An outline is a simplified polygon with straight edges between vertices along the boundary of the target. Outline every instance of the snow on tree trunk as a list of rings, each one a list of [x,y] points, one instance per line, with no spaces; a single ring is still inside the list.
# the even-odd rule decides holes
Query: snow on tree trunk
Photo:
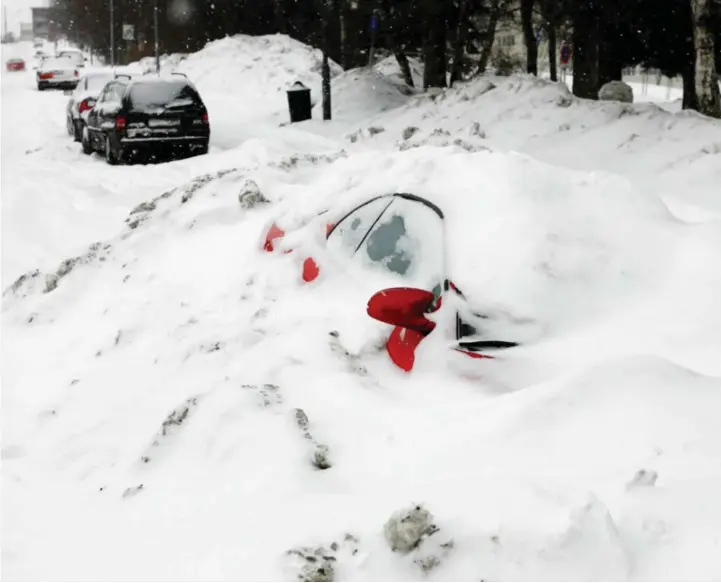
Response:
[[[717,118],[721,118],[721,100],[715,63],[715,54],[714,33],[712,23],[712,0],[692,0],[691,4],[692,8],[694,36],[694,45],[696,54],[695,83],[697,103],[697,108],[700,113]]]

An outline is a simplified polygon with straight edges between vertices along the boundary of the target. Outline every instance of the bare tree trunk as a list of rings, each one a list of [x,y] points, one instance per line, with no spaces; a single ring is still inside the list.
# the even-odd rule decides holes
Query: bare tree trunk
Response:
[[[462,75],[462,68],[469,23],[467,17],[468,0],[459,0],[458,21],[456,35],[456,40],[454,50],[453,62],[450,79],[451,87],[455,82],[460,80]]]
[[[590,99],[597,99],[599,72],[599,17],[598,8],[589,0],[576,0],[573,17],[573,48],[574,52],[573,63],[573,94],[578,97]]]
[[[537,62],[538,48],[535,35],[533,29],[533,14],[534,0],[521,0],[521,14],[522,26],[527,58],[527,71],[529,74],[538,75],[538,66]]]
[[[550,0],[547,4],[547,12],[546,16],[547,20],[548,46],[548,50],[550,77],[551,81],[557,82],[557,70],[557,17],[556,8],[554,0]]]
[[[695,83],[695,59],[694,62],[685,67],[682,73],[683,86],[682,109],[692,109],[696,110],[698,106],[697,103]]]
[[[710,117],[721,118],[721,99],[715,65],[715,55],[714,32],[712,24],[712,0],[691,0],[693,20],[694,36],[694,44],[696,56],[695,63],[695,86],[697,101],[697,110],[701,113]]]
[[[414,83],[412,73],[407,56],[405,52],[402,48],[394,49],[394,55],[401,71],[401,73],[406,84],[410,87],[414,87]]]
[[[348,55],[349,53],[347,42],[348,38],[346,29],[347,17],[347,0],[337,0],[339,11],[339,32],[340,36],[341,66],[346,71],[349,67]]]
[[[598,89],[605,84],[611,81],[621,81],[623,68],[622,63],[617,47],[617,36],[615,32],[615,28],[611,27],[603,31],[599,45],[599,70]]]
[[[402,19],[397,10],[390,1],[386,1],[383,5],[384,10],[389,26],[391,49],[398,64],[403,78],[406,84],[410,87],[415,87],[414,82],[409,62],[404,49]]]
[[[274,12],[276,21],[276,25],[278,30],[281,34],[287,34],[286,17],[283,2],[285,0],[274,0]]]
[[[490,59],[495,38],[495,34],[500,14],[500,0],[491,0],[491,4],[489,16],[488,28],[486,32],[486,36],[482,45],[480,57],[476,74],[479,75],[485,73]]]
[[[423,44],[424,64],[424,88],[435,87],[447,87],[446,72],[446,27],[443,0],[424,0],[424,19],[425,31]]]

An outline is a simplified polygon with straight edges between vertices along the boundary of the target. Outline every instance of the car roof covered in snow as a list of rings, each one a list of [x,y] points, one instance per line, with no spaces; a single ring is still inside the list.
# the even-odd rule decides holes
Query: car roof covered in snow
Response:
[[[50,57],[43,60],[40,65],[40,69],[75,69],[75,64],[69,59],[61,57]]]

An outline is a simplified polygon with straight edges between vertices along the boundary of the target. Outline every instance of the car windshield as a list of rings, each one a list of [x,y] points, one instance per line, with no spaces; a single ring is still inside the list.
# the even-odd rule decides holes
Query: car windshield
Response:
[[[431,291],[443,278],[443,261],[444,245],[442,216],[424,201],[396,196],[383,196],[355,209],[336,226],[328,237],[328,250],[352,257],[371,269],[379,268],[400,276],[410,284]]]
[[[194,88],[185,81],[167,80],[154,80],[147,82],[140,82],[132,85],[129,95],[133,110],[173,107],[188,107],[199,104],[201,100]]]

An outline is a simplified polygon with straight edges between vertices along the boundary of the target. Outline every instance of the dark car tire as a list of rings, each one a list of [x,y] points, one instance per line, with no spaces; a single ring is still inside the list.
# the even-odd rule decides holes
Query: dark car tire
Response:
[[[47,88],[46,87],[44,84],[40,84],[40,82],[37,86],[38,91],[43,91]]]
[[[106,135],[104,143],[104,153],[106,162],[111,165],[116,165],[122,162],[122,150],[119,150],[113,146],[111,138]]]
[[[82,151],[84,154],[89,155],[93,153],[93,149],[92,144],[90,140],[89,131],[85,128],[84,128],[81,139]]]
[[[201,145],[197,147],[192,149],[192,155],[197,155],[195,156],[203,155],[207,154],[209,150],[209,144],[206,142]]]
[[[75,142],[81,142],[83,133],[83,124],[82,120],[73,120],[73,137]]]

